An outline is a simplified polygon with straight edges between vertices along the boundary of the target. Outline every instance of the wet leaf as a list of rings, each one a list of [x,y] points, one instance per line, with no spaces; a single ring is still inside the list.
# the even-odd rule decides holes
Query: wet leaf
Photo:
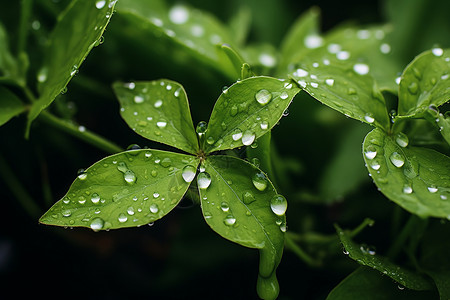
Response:
[[[156,80],[158,81],[144,82],[116,83],[112,85],[121,105],[121,115],[127,123],[135,132],[148,139],[169,145],[193,154],[197,153],[199,148],[197,138],[192,121],[188,100],[185,91],[181,85],[173,81],[167,80]]]
[[[6,88],[0,85],[0,126],[4,124],[9,121],[13,117],[18,115],[24,111],[25,107],[17,96],[11,92]]]
[[[238,158],[226,156],[210,156],[203,164],[205,171],[198,174],[197,178],[203,214],[206,221],[213,230],[226,239],[247,247],[260,249],[260,262],[258,286],[270,286],[276,283],[275,270],[281,259],[284,241],[284,233],[286,229],[285,208],[282,204],[277,211],[271,204],[277,193],[271,182],[267,179],[266,175],[253,165]]]
[[[425,111],[423,117],[430,122],[430,123],[435,125],[438,129],[442,136],[449,145],[450,145],[450,119],[447,112],[445,116],[444,114],[439,112],[439,110],[434,105],[430,105]]]
[[[144,225],[159,219],[171,211],[179,202],[187,190],[194,176],[185,177],[183,170],[187,166],[195,171],[200,160],[192,156],[157,150],[143,149],[141,150],[132,150],[107,157],[99,161],[84,171],[80,172],[65,196],[55,204],[41,218],[39,222],[50,225],[77,227],[89,227],[95,230],[103,230]]]
[[[409,289],[421,291],[426,290],[432,290],[433,286],[427,279],[419,274],[395,264],[390,261],[385,257],[374,253],[371,249],[364,245],[359,245],[351,240],[347,232],[341,229],[339,226],[335,225],[337,232],[342,243],[350,258],[358,262],[359,264],[370,267],[388,276],[403,286]]]
[[[384,195],[408,211],[422,217],[436,217],[447,218],[450,214],[450,158],[434,150],[421,147],[414,147],[409,145],[408,137],[402,133],[387,135],[379,129],[375,129],[366,136],[363,146],[364,158],[368,169],[376,185]]]
[[[258,138],[267,132],[276,125],[283,115],[283,113],[288,107],[293,98],[300,90],[292,81],[283,81],[269,77],[252,77],[233,84],[220,95],[213,109],[206,134],[206,140],[205,151],[208,153],[219,150],[230,149],[246,145],[250,145]]]
[[[38,116],[41,111],[51,104],[56,97],[65,89],[69,81],[77,74],[78,70],[88,54],[98,43],[113,13],[115,4],[117,0],[106,0],[104,1],[73,1],[59,17],[58,22],[53,30],[49,39],[48,47],[45,53],[44,62],[40,70],[37,75],[39,95],[39,99],[33,105],[29,113],[28,122],[27,135],[32,121]]]
[[[401,77],[399,92],[399,99],[398,112],[399,116],[417,117],[422,115],[425,110],[431,105],[439,106],[447,102],[450,98],[450,49],[435,48],[419,55],[406,67]]]

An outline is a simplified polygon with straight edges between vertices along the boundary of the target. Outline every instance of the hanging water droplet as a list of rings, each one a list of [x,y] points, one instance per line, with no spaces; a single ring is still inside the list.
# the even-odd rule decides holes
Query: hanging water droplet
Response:
[[[91,195],[91,199],[92,203],[97,204],[98,202],[99,204],[100,198],[99,194],[95,193],[94,193]]]
[[[97,9],[101,9],[105,6],[106,2],[105,0],[99,0],[101,1],[96,1],[96,5],[95,3]]]
[[[159,209],[158,205],[153,203],[152,205],[151,203],[149,210],[150,208],[150,212],[155,214],[158,213]]]
[[[79,169],[77,173],[77,175],[78,179],[83,180],[85,180],[87,177],[87,171],[86,173],[85,169]]]
[[[367,123],[371,123],[370,124],[374,122],[375,120],[372,114],[370,113],[366,113],[366,116],[365,114],[364,118]]]
[[[94,231],[101,230],[104,226],[105,223],[103,219],[98,217],[92,220],[90,224],[90,228],[94,230]]]
[[[134,184],[136,180],[136,177],[133,171],[129,170],[126,170],[124,173],[124,180],[129,184]]]
[[[211,183],[211,176],[206,172],[202,172],[198,174],[197,178],[197,182],[198,188],[203,189],[204,189],[208,188]]]
[[[285,197],[279,194],[276,194],[271,200],[270,205],[272,212],[279,216],[280,216],[284,215],[287,209],[287,202]]]
[[[192,182],[195,177],[196,172],[196,168],[194,166],[190,165],[187,165],[183,168],[182,173],[182,177],[184,181],[188,183]]]
[[[220,206],[221,210],[224,212],[228,212],[229,210],[229,206],[227,202],[223,201]]]
[[[239,128],[235,128],[237,129],[233,130],[232,134],[232,138],[235,142],[236,141],[242,138],[242,134],[243,135],[241,130]]]
[[[197,134],[200,136],[201,136],[206,133],[207,129],[207,123],[204,121],[200,121],[197,126],[196,129]]]
[[[272,98],[272,93],[267,90],[263,89],[261,90],[260,90],[255,94],[255,98],[258,103],[262,105],[265,105],[269,103]]]
[[[370,160],[374,159],[376,157],[377,153],[376,148],[373,146],[368,146],[364,154],[365,154],[366,158]]]
[[[403,193],[407,194],[411,194],[413,191],[412,187],[409,185],[404,185],[403,189]]]
[[[78,69],[77,65],[74,65],[71,70],[70,75],[71,76],[73,76],[77,74],[78,73]]]
[[[353,70],[358,74],[360,75],[364,75],[368,74],[369,70],[369,66],[365,64],[361,63],[358,63],[353,66]]]
[[[249,130],[247,130],[243,133],[242,138],[242,142],[245,146],[249,146],[250,145],[254,142],[255,138],[255,133]]]
[[[408,146],[409,142],[408,136],[405,134],[401,132],[399,132],[396,136],[396,142],[400,147],[404,148]]]
[[[398,168],[402,167],[404,165],[405,161],[403,155],[397,152],[393,152],[390,156],[390,160],[392,164]]]
[[[268,182],[267,184],[267,179],[264,173],[260,172],[259,173],[255,173],[252,178],[252,182],[256,189],[258,189],[259,191],[263,191],[266,189]]]
[[[231,226],[235,224],[236,222],[236,218],[232,215],[228,215],[224,220],[224,224],[228,226]]]
[[[127,216],[123,213],[120,213],[118,217],[118,221],[121,223],[123,223],[127,221],[128,220]]]
[[[246,191],[245,193],[244,191],[243,198],[243,202],[248,205],[249,204],[255,201],[256,200],[254,196],[250,191]]]

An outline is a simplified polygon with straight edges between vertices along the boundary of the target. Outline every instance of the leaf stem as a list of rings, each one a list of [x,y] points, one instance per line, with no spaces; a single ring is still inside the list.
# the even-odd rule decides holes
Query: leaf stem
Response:
[[[17,200],[23,207],[28,214],[33,218],[37,218],[40,214],[41,210],[35,202],[33,198],[27,193],[25,189],[21,184],[20,180],[15,176],[12,170],[5,160],[1,154],[0,157],[0,178],[2,178],[5,183],[10,189],[12,193]]]
[[[42,111],[39,117],[40,120],[48,124],[84,141],[89,144],[94,146],[108,153],[112,154],[123,151],[123,149],[114,143],[108,140],[101,136],[87,130],[80,130],[80,127],[68,121],[59,118],[46,111]]]
[[[397,257],[404,246],[406,242],[406,241],[413,232],[417,225],[419,225],[423,220],[415,215],[411,215],[400,233],[395,238],[394,242],[392,246],[389,250],[387,254],[388,257],[393,260]]]
[[[27,41],[29,21],[31,13],[32,7],[32,0],[22,0],[21,3],[21,12],[18,37],[17,52],[18,54],[25,51]]]
[[[295,243],[294,239],[292,238],[290,233],[286,233],[285,236],[285,244],[287,248],[293,252],[309,266],[312,267],[317,267],[321,266],[321,263],[313,258],[302,249],[301,249],[299,245]]]
[[[349,232],[349,236],[352,238],[359,234],[365,227],[369,226],[373,226],[374,222],[375,221],[369,218],[366,218],[361,224],[351,231]]]

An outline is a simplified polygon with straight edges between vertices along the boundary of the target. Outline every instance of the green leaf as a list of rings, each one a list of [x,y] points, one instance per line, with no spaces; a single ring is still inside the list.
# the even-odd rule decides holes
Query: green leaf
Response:
[[[349,275],[332,290],[326,299],[329,300],[343,300],[354,299],[377,300],[381,299],[388,300],[398,300],[402,299],[406,300],[417,299],[433,299],[434,294],[427,292],[417,292],[402,288],[387,277],[374,270],[367,267],[360,267]]]
[[[213,109],[206,133],[206,139],[205,152],[208,153],[219,150],[229,149],[252,144],[254,140],[258,138],[270,130],[280,119],[294,97],[300,90],[294,83],[269,77],[252,77],[233,84],[220,95]]]
[[[0,82],[5,82],[9,80],[17,80],[19,76],[19,71],[17,61],[11,53],[9,47],[8,35],[4,26],[0,22]]]
[[[335,54],[328,54],[323,56],[319,59],[315,56],[309,56],[304,58],[301,63],[297,65],[297,69],[291,73],[292,78],[298,82],[301,87],[313,97],[328,106],[350,117],[386,130],[390,127],[390,123],[386,107],[385,100],[372,76],[370,74],[370,69],[367,64],[348,60],[346,56],[351,55],[349,51],[340,51]]]
[[[192,120],[187,97],[185,91],[181,85],[173,81],[167,80],[156,80],[158,81],[144,82],[116,83],[112,86],[115,93],[118,98],[121,105],[121,115],[127,123],[135,132],[148,139],[166,144],[193,154],[197,153],[199,148],[197,137]]]
[[[422,217],[436,217],[447,218],[450,214],[450,171],[450,158],[434,150],[421,147],[408,146],[408,137],[402,133],[394,135],[387,135],[379,129],[375,129],[366,136],[363,146],[364,158],[368,169],[376,185],[384,195],[408,211]]]
[[[281,53],[281,60],[278,66],[278,74],[285,74],[289,64],[292,63],[295,58],[304,56],[310,49],[306,47],[305,43],[310,39],[311,42],[315,38],[319,43],[323,39],[319,36],[320,18],[320,9],[317,7],[312,7],[300,16],[291,27],[289,31],[285,36],[282,42],[280,51]]]
[[[251,29],[252,17],[252,11],[250,7],[242,3],[238,8],[236,12],[232,14],[231,18],[228,23],[229,23],[229,31],[232,32],[237,45],[242,46],[245,42]]]
[[[286,228],[286,221],[284,212],[288,202],[283,202],[278,206],[277,215],[271,210],[271,202],[274,197],[283,197],[278,199],[286,201],[284,197],[278,195],[271,182],[267,179],[266,175],[253,165],[238,158],[227,156],[210,156],[202,163],[205,171],[200,173],[197,178],[203,214],[207,223],[213,230],[226,239],[247,247],[260,249],[261,254],[259,272],[260,278],[258,285],[265,286],[268,281],[273,283],[277,281],[274,276],[275,270],[281,259],[284,241],[284,232]]]
[[[399,99],[398,112],[399,116],[403,116],[414,117],[419,116],[431,105],[439,106],[447,102],[450,98],[450,90],[449,86],[450,80],[450,49],[435,48],[419,55],[406,67],[401,77],[399,92]]]
[[[197,10],[185,5],[177,4],[173,6],[168,10],[158,6],[159,9],[153,9],[152,1],[133,1],[128,0],[122,1],[118,7],[118,12],[132,22],[136,23],[136,27],[140,29],[159,36],[163,36],[173,43],[171,51],[176,50],[181,51],[174,51],[174,55],[178,56],[187,54],[201,61],[233,79],[235,78],[236,73],[232,65],[220,49],[220,46],[225,43],[230,45],[234,48],[234,40],[228,31],[226,26],[213,16],[203,11]]]
[[[194,177],[199,162],[198,158],[192,156],[157,150],[132,150],[107,157],[99,161],[80,174],[75,180],[66,195],[54,205],[41,218],[39,222],[50,225],[77,227],[89,227],[95,230],[102,230],[137,226],[147,224],[159,219],[166,215],[179,203]],[[192,176],[186,176],[182,170],[186,167],[191,170],[195,170]]]
[[[439,130],[442,136],[450,146],[450,119],[447,112],[445,116],[441,113],[439,111],[434,105],[430,105],[426,110],[424,114],[424,118],[430,122],[430,123],[435,125]]]
[[[419,274],[410,270],[404,268],[393,263],[383,256],[376,254],[369,248],[363,245],[359,245],[352,241],[347,232],[342,230],[339,226],[335,225],[338,234],[342,244],[348,253],[349,257],[361,264],[372,268],[388,276],[403,286],[413,290],[429,290],[433,289],[432,284],[426,279]]]
[[[27,134],[28,136],[30,124],[39,114],[44,109],[51,104],[54,100],[66,87],[68,83],[77,72],[86,57],[93,48],[97,46],[114,10],[114,7],[117,0],[93,1],[83,1],[79,0],[72,2],[60,16],[56,25],[50,37],[48,46],[42,67],[37,75],[39,95],[39,99],[33,105],[28,116]]]
[[[17,96],[11,92],[6,88],[0,85],[0,126],[7,122],[13,117],[20,114],[25,110],[25,107]]]

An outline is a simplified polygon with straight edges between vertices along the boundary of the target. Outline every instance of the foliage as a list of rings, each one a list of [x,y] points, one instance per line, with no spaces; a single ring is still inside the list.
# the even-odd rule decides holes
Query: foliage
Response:
[[[66,227],[85,227],[98,231],[158,224],[184,218],[173,248],[174,261],[190,252],[201,257],[192,260],[193,266],[207,273],[225,261],[238,262],[229,274],[249,269],[254,276],[254,265],[245,265],[245,250],[225,251],[220,240],[215,257],[207,249],[217,242],[203,231],[198,216],[168,213],[187,206],[200,206],[204,221],[218,235],[241,246],[260,250],[258,277],[252,276],[259,298],[297,297],[337,299],[362,298],[369,290],[371,299],[407,297],[417,299],[450,298],[448,243],[441,243],[450,227],[450,123],[447,110],[450,93],[450,46],[445,30],[428,26],[426,19],[417,17],[422,6],[440,16],[444,3],[431,7],[423,0],[417,0],[401,13],[401,2],[385,0],[389,23],[359,26],[347,22],[321,33],[320,8],[304,9],[288,31],[272,17],[285,14],[295,18],[290,2],[232,3],[228,24],[218,8],[200,9],[186,4],[149,1],[114,0],[55,2],[24,0],[12,6],[20,21],[0,12],[0,137],[11,140],[0,152],[0,171],[9,199],[15,199],[31,218],[45,224]],[[160,281],[151,287],[180,284],[180,272],[189,277],[193,271],[168,264],[152,275]],[[331,271],[339,273],[320,293],[306,290]],[[412,44],[411,30],[414,26],[430,33],[433,40],[424,37]],[[96,233],[79,230],[83,236],[111,236],[114,232]],[[79,170],[71,186],[69,171],[91,164],[88,168]],[[368,234],[360,238],[380,249],[353,241],[363,231]],[[54,230],[77,244],[73,234]],[[231,276],[217,276],[226,287]],[[305,282],[305,292],[297,289],[299,278]],[[183,297],[168,289],[157,292]],[[432,22],[443,26],[448,20],[444,18]],[[119,115],[133,132],[125,130]],[[294,254],[282,260],[284,250]],[[36,153],[18,151],[16,145]],[[198,246],[191,245],[202,232]],[[354,230],[341,230],[341,223]],[[43,266],[52,265],[52,255]],[[103,265],[91,271],[104,272]],[[39,232],[52,231],[41,225]],[[367,171],[374,184],[367,181]],[[54,204],[53,195],[61,199]],[[154,226],[148,232],[159,232]],[[61,269],[52,274],[64,274]]]

